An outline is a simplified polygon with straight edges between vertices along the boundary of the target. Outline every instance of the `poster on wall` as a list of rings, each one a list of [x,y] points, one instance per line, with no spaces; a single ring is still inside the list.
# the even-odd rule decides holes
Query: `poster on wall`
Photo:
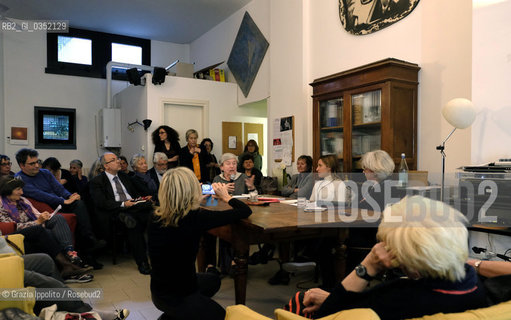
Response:
[[[28,128],[24,127],[11,127],[11,129],[10,144],[19,145],[28,145]]]
[[[273,144],[273,158],[275,162],[283,162],[286,166],[290,166],[294,160],[294,119],[293,115],[288,117],[277,118],[274,120],[274,124],[273,129],[274,129]]]
[[[403,19],[413,11],[419,2],[419,0],[339,0],[339,14],[341,22],[345,30],[350,33],[356,35],[361,35],[373,33],[391,25]]]

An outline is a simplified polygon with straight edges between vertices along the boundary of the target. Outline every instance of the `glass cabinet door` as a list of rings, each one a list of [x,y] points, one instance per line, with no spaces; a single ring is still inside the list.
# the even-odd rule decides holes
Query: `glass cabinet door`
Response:
[[[337,98],[335,99],[320,101],[319,112],[320,110],[320,155],[335,155],[339,162],[341,171],[343,168],[343,148],[344,138],[343,115],[343,98]]]
[[[358,94],[353,94],[351,97],[352,111],[352,169],[355,171],[361,170],[360,160],[363,154],[370,151],[376,150],[381,148],[381,89]]]

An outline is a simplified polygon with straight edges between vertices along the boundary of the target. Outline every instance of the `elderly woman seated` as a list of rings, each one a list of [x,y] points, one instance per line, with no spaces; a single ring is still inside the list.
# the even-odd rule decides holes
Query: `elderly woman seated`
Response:
[[[362,186],[360,201],[357,207],[364,209],[368,209],[378,211],[383,211],[391,199],[392,198],[391,194],[385,192],[385,184],[389,181],[391,181],[391,176],[396,166],[388,153],[382,150],[375,150],[364,154],[361,160],[361,163],[364,175],[367,180]]]
[[[221,156],[220,164],[220,168],[222,173],[216,176],[213,180],[213,182],[218,182],[226,184],[230,194],[237,195],[245,194],[249,192],[256,191],[254,184],[255,175],[253,175],[249,178],[243,173],[237,172],[238,158],[234,154],[230,153],[226,153]]]
[[[130,164],[133,170],[134,174],[131,178],[135,187],[140,195],[145,196],[151,196],[153,199],[157,197],[158,188],[155,182],[148,173],[148,165],[146,161],[145,156],[141,154],[136,154],[131,157]]]
[[[305,308],[300,308],[300,313],[317,318],[347,309],[358,308],[371,308],[383,319],[399,319],[417,317],[442,312],[447,313],[458,312],[487,306],[486,295],[474,269],[466,263],[468,255],[468,232],[466,226],[467,220],[460,212],[441,202],[418,196],[406,198],[383,211],[383,219],[378,230],[378,237],[380,241],[354,270],[339,285],[329,292],[318,288],[297,294]],[[397,268],[406,276],[386,281],[367,290],[370,281],[390,269]],[[295,309],[293,304],[291,310]]]
[[[93,268],[81,268],[82,261],[78,256],[73,246],[72,234],[64,218],[60,215],[37,211],[26,198],[22,197],[24,182],[11,176],[2,176],[0,179],[0,222],[16,222],[16,232],[24,235],[25,246],[27,253],[34,253],[41,252],[49,254],[61,267],[62,275],[65,279],[81,275]]]

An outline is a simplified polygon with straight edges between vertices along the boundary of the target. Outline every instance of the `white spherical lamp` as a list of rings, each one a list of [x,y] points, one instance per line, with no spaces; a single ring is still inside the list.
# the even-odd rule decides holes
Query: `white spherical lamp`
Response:
[[[456,98],[451,100],[443,107],[442,112],[443,117],[454,127],[460,129],[464,129],[471,126],[475,119],[476,115],[476,111],[471,101],[467,99],[463,98]]]

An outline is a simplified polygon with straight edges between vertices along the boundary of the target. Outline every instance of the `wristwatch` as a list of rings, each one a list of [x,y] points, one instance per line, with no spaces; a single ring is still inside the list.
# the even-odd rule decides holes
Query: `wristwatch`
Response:
[[[479,260],[475,262],[474,265],[476,272],[477,273],[479,273],[479,269],[482,262],[484,261],[481,260]]]
[[[367,281],[372,281],[374,278],[367,273],[367,270],[365,266],[361,264],[360,264],[355,267],[355,269],[356,275],[360,278],[361,278]]]

